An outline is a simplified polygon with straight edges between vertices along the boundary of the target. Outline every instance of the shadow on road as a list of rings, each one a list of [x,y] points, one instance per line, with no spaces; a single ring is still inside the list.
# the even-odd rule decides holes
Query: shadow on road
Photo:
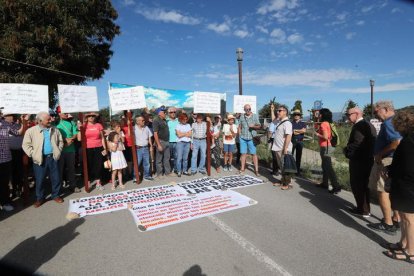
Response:
[[[23,241],[3,257],[0,261],[1,262],[24,270],[31,274],[35,273],[39,267],[51,260],[59,251],[61,249],[75,238],[79,233],[75,231],[77,227],[84,223],[85,220],[83,218],[79,219],[73,220],[64,225],[54,229],[42,236],[36,239],[34,236]]]
[[[193,266],[188,269],[188,270],[183,273],[183,276],[207,276],[207,275],[202,273],[202,269],[201,268],[199,265],[193,265]]]
[[[350,208],[354,207],[353,204],[341,198],[341,197],[332,195],[327,192],[327,190],[321,189],[312,185],[309,181],[296,178],[296,181],[301,188],[307,191],[307,192],[300,191],[299,194],[306,198],[308,198],[312,204],[316,207],[322,212],[328,215],[336,220],[345,226],[353,229],[359,232],[367,237],[373,241],[381,245],[387,243],[385,239],[373,231],[363,225],[359,224],[355,219],[356,218],[346,211]],[[368,223],[369,221],[363,218],[360,218]]]

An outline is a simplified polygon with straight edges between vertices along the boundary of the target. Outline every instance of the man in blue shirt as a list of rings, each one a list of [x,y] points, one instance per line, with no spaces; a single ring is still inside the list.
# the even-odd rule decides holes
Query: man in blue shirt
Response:
[[[177,111],[175,107],[172,107],[168,108],[168,115],[167,122],[169,130],[169,142],[171,162],[171,166],[176,173],[178,172],[177,169],[177,163],[176,148],[178,137],[177,137],[175,129],[179,123],[179,120],[178,120],[176,115]]]
[[[374,164],[371,171],[369,182],[370,189],[378,192],[379,204],[384,217],[380,223],[372,223],[368,224],[369,227],[375,230],[384,232],[391,235],[395,235],[397,230],[399,227],[399,215],[395,210],[393,216],[392,213],[391,204],[388,191],[385,188],[384,168],[392,164],[393,153],[399,144],[402,137],[393,127],[392,120],[395,114],[393,103],[390,101],[379,101],[374,106],[376,116],[383,122],[382,124],[375,143],[374,154]]]

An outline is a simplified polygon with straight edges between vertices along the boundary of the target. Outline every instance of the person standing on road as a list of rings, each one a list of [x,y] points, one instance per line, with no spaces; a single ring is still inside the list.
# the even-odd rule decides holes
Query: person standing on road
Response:
[[[329,181],[331,182],[332,188],[329,192],[333,194],[337,194],[342,190],[338,182],[336,174],[333,168],[332,159],[331,155],[336,149],[331,145],[332,131],[330,124],[332,123],[332,113],[328,108],[324,108],[319,111],[319,126],[316,130],[315,135],[319,138],[320,154],[322,162],[323,182],[317,186],[321,188],[328,189],[329,187]]]
[[[257,115],[252,113],[250,104],[246,104],[244,107],[244,114],[240,118],[239,127],[238,132],[240,136],[240,143],[241,163],[240,174],[243,174],[245,170],[247,153],[253,155],[253,161],[255,170],[255,174],[257,177],[259,173],[258,166],[258,158],[256,152],[256,147],[254,144],[253,139],[256,134],[257,130],[261,129],[261,125],[259,119]]]
[[[274,115],[272,114],[275,114],[275,105],[272,103],[270,107],[271,107],[271,123],[269,124],[267,136],[268,136],[268,143],[270,144],[270,148],[272,147],[274,140],[275,129],[277,124],[277,117]],[[272,158],[272,175],[275,177],[279,175],[279,171],[280,169],[278,165],[276,153],[275,151],[271,150]]]
[[[292,151],[292,146],[291,139],[293,130],[292,129],[292,124],[289,120],[288,115],[288,109],[286,105],[279,105],[276,111],[277,113],[277,119],[275,122],[274,138],[272,146],[272,150],[276,158],[277,163],[278,167],[282,170],[282,177],[281,182],[282,186],[281,189],[284,190],[291,188],[290,184],[291,182],[291,176],[287,174],[283,173],[284,159],[284,155],[285,155]]]
[[[35,175],[36,199],[34,206],[36,208],[40,207],[45,202],[44,187],[44,180],[48,174],[52,187],[52,191],[51,198],[58,203],[63,203],[63,199],[59,195],[61,187],[61,183],[59,173],[58,161],[61,155],[64,144],[63,138],[59,130],[51,125],[51,118],[48,112],[41,112],[37,114],[36,119],[38,125],[27,130],[24,137],[22,147],[24,151],[33,161],[33,170]]]
[[[138,168],[141,164],[143,165],[144,175],[143,179],[148,181],[152,181],[153,179],[151,175],[150,166],[150,155],[153,151],[152,138],[153,135],[149,128],[145,124],[145,120],[143,116],[136,116],[135,119],[136,125],[134,126],[135,142],[137,157],[137,162]],[[134,169],[133,171],[134,182],[136,182]]]
[[[353,195],[354,195],[356,203],[356,207],[349,210],[351,213],[365,217],[370,217],[370,195],[368,185],[369,181],[369,177],[374,160],[373,157],[373,153],[376,136],[376,131],[373,125],[364,119],[362,110],[360,108],[356,107],[348,110],[347,113],[348,120],[353,124],[349,139],[347,145],[344,149],[344,154],[349,160],[349,167],[350,183]]]
[[[293,147],[292,151],[292,155],[297,154],[295,155],[297,170],[297,175],[300,176],[301,174],[301,162],[303,147],[303,143],[304,135],[306,131],[306,123],[301,120],[302,116],[301,110],[297,109],[293,111],[292,129],[293,127],[292,143]]]
[[[22,119],[22,125],[14,124],[13,121],[13,114],[4,114],[4,115],[0,113],[0,132],[0,205],[2,209],[6,211],[10,211],[14,210],[10,196],[9,183],[12,170],[12,154],[10,149],[9,136],[10,134],[16,136],[23,134],[23,124],[27,122]],[[28,116],[25,117],[28,119]]]
[[[397,260],[403,260],[413,264],[414,262],[414,165],[414,111],[399,111],[393,119],[393,123],[395,130],[399,132],[403,137],[394,154],[388,177],[391,179],[391,189],[390,193],[391,203],[392,210],[398,210],[401,220],[401,238],[399,242],[395,244],[388,244],[388,251],[383,252],[385,255]]]
[[[375,115],[382,121],[381,127],[376,140],[374,152],[374,163],[372,167],[369,179],[369,186],[373,191],[377,191],[379,204],[384,217],[380,223],[372,223],[368,224],[369,228],[379,231],[384,232],[391,235],[395,235],[397,230],[399,227],[399,216],[396,210],[392,216],[392,209],[389,194],[385,189],[385,179],[383,175],[384,168],[392,163],[394,152],[399,144],[402,137],[394,128],[392,121],[395,115],[394,107],[392,101],[380,101],[374,104]]]
[[[228,124],[224,124],[223,129],[223,139],[224,161],[224,171],[232,171],[232,165],[234,148],[236,143],[235,139],[237,135],[237,131],[238,129],[237,125],[234,124],[235,121],[235,117],[231,114],[227,115],[227,120]]]
[[[170,160],[170,152],[169,139],[170,137],[168,125],[166,119],[166,110],[164,106],[162,106],[155,111],[158,116],[153,123],[153,128],[156,147],[156,171],[157,177],[161,177],[164,173],[165,176],[170,176],[171,171]]]
[[[177,153],[176,149],[177,141],[178,138],[175,131],[176,127],[179,123],[179,121],[177,117],[177,111],[175,107],[172,107],[168,108],[168,115],[167,122],[169,130],[169,141],[170,155],[171,163],[170,161],[171,167],[172,167],[174,172],[177,173]]]
[[[177,143],[177,173],[178,177],[181,177],[181,174],[188,175],[188,157],[190,150],[191,139],[192,135],[192,131],[191,126],[187,123],[188,119],[187,114],[183,113],[178,117],[180,124],[176,126],[175,132],[178,138]]]
[[[198,172],[197,171],[204,175],[206,174],[205,162],[206,160],[206,147],[207,147],[206,143],[207,125],[205,121],[203,121],[203,114],[197,114],[196,121],[192,125],[192,142],[191,147],[192,151],[191,166],[191,174],[194,175]],[[198,155],[200,151],[200,158],[199,163],[197,168]]]

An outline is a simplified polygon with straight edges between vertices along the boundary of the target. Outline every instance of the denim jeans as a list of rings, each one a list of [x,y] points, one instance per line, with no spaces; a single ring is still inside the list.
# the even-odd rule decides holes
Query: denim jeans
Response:
[[[142,162],[143,165],[144,171],[144,177],[150,177],[150,169],[149,152],[149,148],[147,147],[144,147],[137,149],[137,158],[138,168]],[[133,174],[135,178],[134,171],[133,173]]]
[[[44,200],[45,197],[44,192],[44,180],[47,174],[49,174],[50,182],[51,182],[52,190],[51,198],[53,199],[58,197],[60,192],[61,184],[60,180],[59,171],[58,161],[53,159],[53,155],[43,156],[43,161],[42,165],[33,164],[33,168],[35,177],[36,195],[37,200]]]
[[[175,171],[177,171],[177,143],[175,142],[169,142],[170,152],[170,160],[171,168]]]
[[[198,171],[205,171],[206,148],[206,140],[200,140],[194,139],[193,142],[193,149],[191,163],[191,172],[197,172],[197,159],[198,153],[200,150],[200,160],[198,168]]]
[[[177,142],[176,151],[177,163],[176,161],[177,167],[176,165],[177,171],[178,173],[182,172],[186,172],[188,168],[188,157],[190,149],[190,142]]]

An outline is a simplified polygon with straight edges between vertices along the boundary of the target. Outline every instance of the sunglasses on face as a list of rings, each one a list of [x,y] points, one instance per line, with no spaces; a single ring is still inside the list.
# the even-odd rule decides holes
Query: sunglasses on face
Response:
[[[168,112],[171,114],[175,114],[177,112],[173,111]]]
[[[286,111],[283,109],[279,109],[279,110],[276,111],[278,112]]]
[[[246,112],[252,111],[250,110],[252,109],[248,108],[243,110]]]

